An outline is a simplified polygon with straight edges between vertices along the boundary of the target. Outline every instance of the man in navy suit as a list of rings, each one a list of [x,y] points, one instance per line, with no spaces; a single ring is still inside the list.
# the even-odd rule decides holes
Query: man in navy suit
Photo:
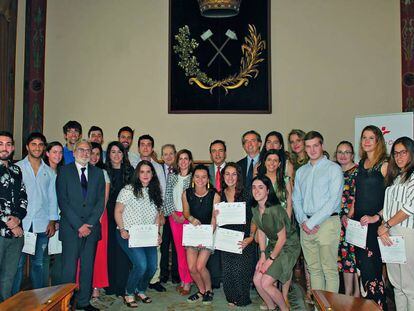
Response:
[[[89,161],[91,152],[91,145],[85,140],[81,140],[75,144],[74,151],[75,162],[62,167],[59,171],[57,176],[56,185],[58,201],[61,212],[59,238],[62,242],[62,283],[75,283],[78,260],[80,260],[80,271],[79,290],[76,295],[77,305],[77,310],[100,310],[90,305],[89,301],[91,296],[92,284],[93,267],[97,243],[101,238],[101,226],[99,221],[104,209],[105,182],[102,170],[96,167],[89,165]]]
[[[260,149],[262,142],[261,137],[259,133],[253,130],[249,130],[243,134],[242,139],[242,144],[247,156],[238,161],[237,163],[241,168],[244,181],[245,188],[251,197],[251,184],[253,177],[253,168],[259,162]]]

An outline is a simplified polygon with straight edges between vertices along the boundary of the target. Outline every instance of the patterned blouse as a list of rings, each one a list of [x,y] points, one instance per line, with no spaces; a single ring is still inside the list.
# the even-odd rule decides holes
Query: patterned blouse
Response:
[[[126,185],[120,192],[117,198],[117,202],[124,204],[124,211],[122,214],[123,221],[125,229],[129,229],[135,225],[144,225],[155,224],[158,213],[157,207],[155,203],[150,200],[148,188],[143,186],[142,191],[142,197],[135,196],[133,188],[131,185]]]
[[[27,210],[27,196],[25,187],[22,181],[22,174],[20,168],[9,161],[7,168],[0,160],[0,236],[7,238],[11,238],[14,236],[10,229],[9,230],[6,224],[10,215],[18,218],[21,220],[26,216]]]

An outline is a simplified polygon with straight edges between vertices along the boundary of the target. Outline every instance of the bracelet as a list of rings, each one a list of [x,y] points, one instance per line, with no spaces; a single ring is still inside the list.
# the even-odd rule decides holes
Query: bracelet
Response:
[[[384,227],[388,229],[389,229],[393,226],[390,225],[388,221],[387,221],[384,223]]]
[[[273,261],[276,259],[274,258],[270,255],[268,259],[272,260]]]
[[[126,228],[122,227],[118,227],[117,229],[120,231],[124,230]]]
[[[379,216],[379,221],[378,219],[379,222],[383,220],[382,216],[378,213],[375,214]]]

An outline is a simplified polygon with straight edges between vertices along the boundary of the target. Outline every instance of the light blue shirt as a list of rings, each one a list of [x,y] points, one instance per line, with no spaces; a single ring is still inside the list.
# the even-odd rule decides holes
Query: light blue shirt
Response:
[[[299,224],[306,222],[307,227],[312,230],[316,225],[320,225],[334,213],[339,213],[342,195],[344,179],[342,171],[339,165],[329,160],[324,156],[313,165],[309,162],[297,170],[296,174],[293,195],[293,206],[296,217]]]
[[[41,164],[37,173],[37,175],[35,175],[27,156],[24,159],[16,163],[21,169],[23,177],[23,181],[26,187],[27,196],[28,200],[27,213],[26,217],[22,220],[23,228],[27,232],[33,225],[33,232],[38,233],[45,232],[50,220],[58,220],[58,208],[55,183],[56,179],[56,175],[54,171],[41,160]]]

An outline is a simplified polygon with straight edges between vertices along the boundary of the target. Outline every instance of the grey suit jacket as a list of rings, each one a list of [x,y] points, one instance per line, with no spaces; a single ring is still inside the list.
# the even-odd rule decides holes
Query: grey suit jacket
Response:
[[[61,215],[59,231],[59,239],[62,241],[75,241],[79,239],[78,234],[78,229],[84,224],[92,224],[91,233],[87,238],[98,240],[101,238],[101,231],[100,218],[104,209],[105,183],[102,169],[88,165],[88,189],[86,199],[83,198],[81,185],[79,175],[75,163],[71,163],[61,168],[58,173],[56,181],[56,187],[59,206],[61,211]]]

